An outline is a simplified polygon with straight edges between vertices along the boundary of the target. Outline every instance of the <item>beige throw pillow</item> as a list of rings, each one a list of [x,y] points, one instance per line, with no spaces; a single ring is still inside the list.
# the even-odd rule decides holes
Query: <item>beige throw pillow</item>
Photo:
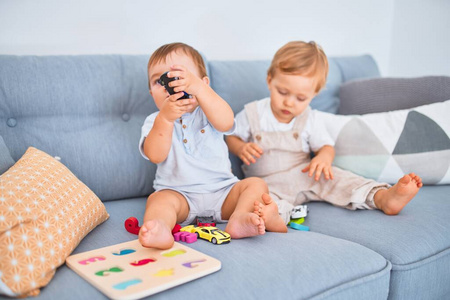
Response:
[[[19,161],[6,172],[0,176],[0,286],[11,296],[26,296],[39,294],[39,288],[47,285],[54,275],[56,268],[63,264],[67,258],[85,236],[98,225],[107,220],[109,216],[103,204],[95,194],[84,184],[64,165],[49,155],[37,149],[30,147]]]

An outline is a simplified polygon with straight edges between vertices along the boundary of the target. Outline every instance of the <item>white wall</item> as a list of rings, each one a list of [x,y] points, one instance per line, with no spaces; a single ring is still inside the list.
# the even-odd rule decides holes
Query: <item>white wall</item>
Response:
[[[18,55],[87,54],[121,53],[126,54],[149,54],[164,43],[180,41],[190,44],[201,51],[210,59],[271,59],[276,50],[290,40],[314,40],[321,44],[329,56],[372,54],[378,62],[383,75],[398,75],[443,73],[442,69],[450,69],[440,64],[444,57],[448,59],[448,21],[444,16],[450,16],[449,0],[395,0],[318,0],[314,1],[306,0],[249,1],[241,0],[212,1],[206,0],[172,0],[168,1],[128,0],[0,0],[0,54],[14,54]],[[418,40],[427,38],[431,33],[441,37],[432,40],[442,52],[434,51],[432,56],[427,55],[426,46],[419,46],[416,52],[409,51],[406,56],[403,52],[410,49],[412,34],[406,35],[401,28],[415,25],[421,16],[421,20],[413,38]],[[417,8],[424,9],[428,12],[420,16]],[[411,64],[411,60],[422,64]],[[411,12],[415,12],[413,17],[409,18]],[[440,48],[444,42],[447,46]]]
[[[413,77],[427,75],[445,75],[450,76],[450,0],[395,0],[394,17],[389,74],[395,76]]]

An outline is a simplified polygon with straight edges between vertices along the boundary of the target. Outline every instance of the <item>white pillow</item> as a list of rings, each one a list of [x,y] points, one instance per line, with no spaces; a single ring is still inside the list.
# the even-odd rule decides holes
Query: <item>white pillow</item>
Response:
[[[380,182],[394,183],[405,174],[413,172],[420,176],[425,184],[450,184],[450,100],[447,101],[420,106],[415,108],[395,111],[362,115],[336,115],[320,112],[317,117],[322,119],[335,142],[336,155],[334,165]]]

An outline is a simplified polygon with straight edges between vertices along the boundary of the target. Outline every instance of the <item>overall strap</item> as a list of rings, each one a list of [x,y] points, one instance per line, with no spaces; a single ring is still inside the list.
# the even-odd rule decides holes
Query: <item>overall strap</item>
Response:
[[[249,103],[244,106],[247,117],[249,122],[251,132],[253,136],[253,134],[261,131],[260,128],[260,122],[258,114],[257,103],[259,102],[255,101],[252,101],[254,102]]]
[[[304,112],[301,115],[297,116],[296,120],[293,127],[293,130],[298,131],[302,131],[308,119],[309,114],[311,110],[310,106],[308,106]]]

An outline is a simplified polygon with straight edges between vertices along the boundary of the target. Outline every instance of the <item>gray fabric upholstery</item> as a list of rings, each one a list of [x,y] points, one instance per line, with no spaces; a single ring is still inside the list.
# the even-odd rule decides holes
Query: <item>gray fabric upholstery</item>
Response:
[[[418,106],[432,103],[445,101],[450,99],[450,77],[444,76],[428,76],[417,78],[388,78],[360,79],[348,82],[341,86],[339,93],[341,104],[339,108],[339,114],[364,114],[412,108]]]
[[[421,189],[416,197],[396,216],[388,216],[379,211],[351,211],[337,208],[325,203],[310,203],[308,207],[310,212],[305,223],[313,231],[355,242],[371,249],[382,255],[393,264],[392,269],[390,295],[390,299],[443,299],[450,294],[450,236],[449,232],[450,226],[450,185],[442,186],[426,186]]]
[[[382,256],[358,244],[312,232],[303,232],[291,230],[286,234],[267,233],[263,236],[249,239],[233,240],[228,244],[218,246],[202,240],[187,245],[222,261],[222,269],[215,273],[151,297],[151,299],[287,299],[386,299],[388,290],[390,265]],[[73,253],[78,253],[135,239],[136,235],[128,233],[124,228],[124,222],[130,215],[142,220],[146,198],[139,198],[105,202],[106,209],[112,215],[108,221],[100,225],[83,240]],[[37,299],[102,299],[106,297],[65,266],[61,266],[49,286],[43,289]],[[224,223],[217,226],[224,229]]]
[[[0,175],[2,174],[11,167],[14,163],[14,161],[11,156],[9,150],[5,144],[3,139],[1,135],[0,136]]]

